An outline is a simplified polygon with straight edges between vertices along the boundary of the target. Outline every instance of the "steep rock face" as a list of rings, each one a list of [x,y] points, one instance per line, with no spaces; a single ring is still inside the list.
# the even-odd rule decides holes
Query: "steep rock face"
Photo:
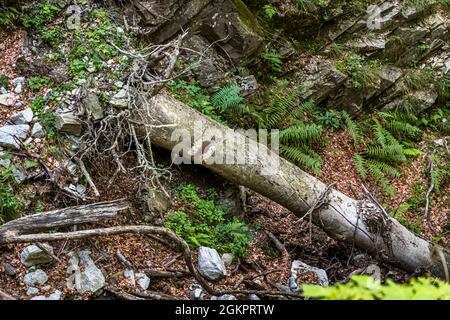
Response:
[[[191,35],[197,34],[208,40],[209,44],[218,44],[214,47],[226,58],[231,59],[235,65],[244,65],[250,62],[261,46],[263,41],[262,30],[254,16],[241,0],[220,0],[216,1],[206,0],[194,0],[188,1],[178,0],[138,1],[134,0],[134,6],[141,18],[139,25],[145,29],[149,39],[156,43],[161,43],[171,38],[183,30],[188,30]]]

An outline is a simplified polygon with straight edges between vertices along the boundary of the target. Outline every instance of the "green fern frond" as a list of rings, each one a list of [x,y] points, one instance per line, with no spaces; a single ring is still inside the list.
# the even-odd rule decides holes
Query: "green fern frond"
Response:
[[[414,137],[418,135],[421,131],[422,130],[418,127],[405,122],[394,120],[386,123],[386,128],[393,134],[398,134],[405,135],[409,137]]]
[[[306,169],[311,169],[315,174],[319,173],[322,165],[323,161],[320,156],[311,149],[305,145],[301,146],[297,146],[285,145],[281,144],[280,148],[284,156],[290,161]]]
[[[354,154],[355,167],[360,176],[362,180],[365,180],[367,177],[367,172],[365,168],[365,160],[362,156],[358,154]]]
[[[299,123],[295,125],[281,131],[280,132],[280,141],[283,143],[292,143],[296,145],[300,145],[309,142],[316,142],[320,141],[322,134],[324,130],[321,126],[314,124]]]
[[[364,150],[369,157],[384,161],[391,162],[396,162],[400,163],[406,161],[406,158],[403,151],[403,146],[399,145],[387,145],[381,146],[375,145],[369,146]]]
[[[401,174],[399,170],[391,165],[385,162],[374,160],[367,160],[366,164],[371,166],[375,166],[376,167],[385,174],[394,178],[396,178],[400,177]]]
[[[361,142],[361,130],[351,118],[349,114],[345,111],[343,111],[342,114],[343,117],[347,126],[349,133],[352,138],[355,147],[359,145]]]
[[[213,107],[221,111],[223,111],[234,108],[239,108],[245,99],[239,95],[241,88],[238,86],[226,86],[220,90],[212,96],[211,101]]]

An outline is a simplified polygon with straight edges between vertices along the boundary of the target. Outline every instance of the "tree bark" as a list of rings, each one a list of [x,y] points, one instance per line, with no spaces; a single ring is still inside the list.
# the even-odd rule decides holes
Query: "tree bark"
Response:
[[[0,226],[0,244],[2,240],[7,234],[12,235],[16,235],[21,234],[35,230],[44,229],[88,223],[92,223],[118,218],[118,212],[128,209],[130,206],[128,202],[124,200],[114,200],[116,201],[101,202],[92,204],[70,207],[31,215],[8,222]]]
[[[257,157],[257,161],[251,165],[249,160],[242,164],[217,164],[211,162],[211,157],[203,159],[202,165],[226,179],[249,188],[273,200],[301,217],[308,213],[312,214],[312,221],[334,239],[354,245],[379,259],[396,265],[410,272],[424,269],[439,277],[444,278],[449,266],[450,254],[442,248],[414,234],[394,219],[386,216],[378,207],[369,200],[355,200],[340,192],[331,188],[291,163],[283,159],[262,145],[257,146],[266,151],[255,155],[253,150],[244,147],[242,140],[234,146],[227,144],[223,145],[223,139],[210,139],[206,141],[194,136],[195,128],[212,129],[224,135],[230,129],[224,126],[166,94],[158,94],[150,99],[142,102],[140,109],[136,112],[135,117],[142,135],[149,134],[153,143],[164,148],[171,150],[181,141],[170,138],[176,129],[184,130],[194,138],[193,145],[198,147],[192,149],[192,154],[201,153],[204,149],[206,143],[217,150],[223,149],[224,155],[238,151],[244,152],[246,160]],[[276,174],[268,175],[264,173],[264,167],[269,163],[279,163],[279,169]],[[318,199],[326,195],[326,203],[317,208]]]

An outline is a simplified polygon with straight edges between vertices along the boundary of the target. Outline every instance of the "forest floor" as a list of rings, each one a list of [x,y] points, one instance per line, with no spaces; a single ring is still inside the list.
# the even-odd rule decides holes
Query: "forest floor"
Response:
[[[364,260],[356,262],[351,259],[362,252],[331,239],[318,228],[310,225],[307,218],[301,221],[285,208],[259,195],[248,191],[247,209],[242,218],[251,226],[253,240],[249,246],[246,258],[227,267],[230,276],[215,283],[215,287],[225,289],[244,287],[243,278],[253,278],[268,271],[272,273],[258,277],[266,289],[272,288],[274,283],[286,285],[290,274],[290,261],[297,259],[325,270],[331,282],[347,280],[351,273],[362,269],[375,262],[369,255],[364,255]],[[89,294],[81,296],[66,288],[67,252],[89,249],[98,267],[108,275],[107,282],[125,291],[133,290],[123,274],[124,266],[116,256],[118,249],[132,264],[136,270],[186,270],[186,266],[179,254],[162,244],[142,236],[121,235],[74,241],[65,241],[52,243],[54,250],[60,261],[42,267],[50,279],[42,290],[49,293],[56,288],[63,292],[63,298],[94,298]],[[360,178],[354,166],[353,154],[355,150],[347,130],[326,133],[327,142],[320,154],[324,161],[321,173],[317,177],[328,184],[335,183],[338,190],[352,197],[359,198],[363,197]],[[145,217],[141,199],[136,199],[137,190],[136,177],[130,173],[118,175],[112,185],[107,184],[116,168],[114,163],[102,162],[86,164],[101,195],[96,201],[102,201],[127,198],[133,202],[133,210],[123,213],[120,219],[111,223],[102,223],[99,227],[141,224]],[[445,230],[449,213],[450,185],[434,201],[427,221],[422,218],[421,205],[417,211],[402,212],[402,223],[412,227],[425,238],[435,240],[446,247],[450,242],[450,236]],[[428,182],[424,175],[427,165],[426,153],[424,152],[408,164],[403,166],[401,178],[391,180],[396,192],[395,198],[377,194],[380,200],[394,211],[413,194],[414,185],[418,183],[426,190]],[[192,182],[202,188],[214,187],[223,197],[226,181],[203,168],[182,166],[171,168],[172,179],[161,181],[169,194],[174,195],[177,186]],[[17,297],[26,299],[27,286],[21,281],[27,271],[18,258],[25,244],[0,247],[1,262],[11,264],[17,272],[13,278],[0,271],[0,288]],[[0,31],[0,73],[11,79],[21,76],[14,67],[15,62],[20,54],[25,37],[22,30],[11,32]],[[192,278],[177,279],[151,279],[150,289],[177,297],[190,297]],[[47,150],[56,146],[54,141],[43,138],[32,145],[28,152],[42,157],[53,170],[57,171],[61,164]],[[4,125],[12,113],[23,110],[28,106],[33,97],[44,92],[46,87],[36,93],[25,87],[20,97],[21,105],[10,108],[0,108],[0,126]],[[47,210],[78,204],[74,201],[56,196],[44,198],[42,205]],[[283,243],[289,253],[289,259],[283,259],[268,238],[266,232],[271,232]],[[406,279],[407,274],[389,265],[381,265],[383,274],[399,281]],[[32,187],[39,196],[49,190],[45,182],[34,182]],[[314,273],[305,272],[299,279],[301,283],[317,283]],[[158,149],[154,152],[163,165],[167,165],[168,153]],[[426,136],[421,144],[424,148],[439,137]],[[14,154],[12,161],[19,164],[26,159],[19,154]],[[369,182],[364,182],[370,191],[375,191],[377,187]],[[137,159],[130,157],[126,160],[132,163]],[[28,186],[23,197],[27,198]]]

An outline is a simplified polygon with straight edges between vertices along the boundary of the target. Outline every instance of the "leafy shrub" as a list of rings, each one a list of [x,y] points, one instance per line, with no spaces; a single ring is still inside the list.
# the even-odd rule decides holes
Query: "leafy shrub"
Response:
[[[271,5],[269,4],[267,4],[263,6],[263,9],[266,16],[270,19],[277,14],[277,10]]]
[[[344,284],[339,283],[331,286],[324,287],[317,285],[302,285],[303,290],[302,295],[313,299],[334,300],[450,300],[450,284],[440,280],[432,278],[414,278],[405,284],[399,284],[388,278],[385,285],[369,276],[354,275],[348,283]]]
[[[344,127],[344,125],[341,113],[338,111],[333,110],[329,110],[317,117],[317,122],[321,125],[326,128],[328,128],[334,131],[338,131]]]
[[[336,64],[336,68],[342,72],[348,74],[351,78],[351,83],[355,88],[368,87],[374,86],[378,80],[377,71],[380,67],[380,64],[378,60],[374,60],[366,61],[360,56],[356,54],[350,54],[346,59],[338,61]]]
[[[43,88],[49,85],[50,80],[48,77],[40,76],[34,76],[36,77],[32,77],[28,78],[28,86],[31,90],[36,91],[38,91]]]
[[[4,28],[8,28],[12,27],[18,18],[19,18],[20,14],[16,7],[12,6],[8,6],[10,7],[0,7],[0,27]]]
[[[215,248],[221,252],[227,252],[231,253],[236,257],[241,257],[245,255],[252,238],[247,225],[235,218],[228,218],[225,209],[217,204],[217,195],[210,191],[208,196],[204,197],[200,195],[199,189],[193,185],[190,184],[181,186],[178,190],[178,197],[182,202],[183,210],[170,212],[166,219],[165,226],[187,241],[191,245],[195,247],[204,246]]]
[[[13,173],[16,166],[9,164],[11,165],[4,166],[0,165],[0,224],[16,218],[18,218],[21,205],[20,201],[14,196],[13,188],[14,182]],[[8,158],[10,154],[3,154],[3,158]]]

